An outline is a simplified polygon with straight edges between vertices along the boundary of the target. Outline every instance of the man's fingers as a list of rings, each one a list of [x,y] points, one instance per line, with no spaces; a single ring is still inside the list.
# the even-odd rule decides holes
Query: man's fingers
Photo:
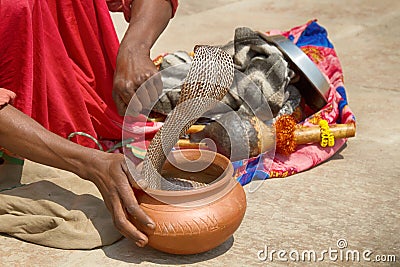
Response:
[[[154,223],[152,219],[141,209],[136,199],[133,191],[128,182],[126,181],[125,183],[121,183],[119,187],[119,195],[122,200],[123,205],[125,208],[129,216],[133,223],[140,223],[142,226],[147,227],[150,229],[154,229],[155,224]]]
[[[136,94],[132,97],[131,104],[130,102],[128,112],[133,115],[134,114],[139,114],[142,109],[142,105],[138,98]]]
[[[141,225],[151,230],[155,229],[155,224],[151,218],[144,212],[135,200],[136,203],[130,203],[134,197],[125,195],[126,196],[121,197],[123,200],[124,205],[130,219],[130,221],[136,225],[140,224]],[[133,196],[133,191],[132,194]]]
[[[161,75],[158,73],[154,75],[153,75],[151,79],[148,83],[148,86],[147,91],[149,95],[152,105],[156,104],[155,103],[159,98],[162,92],[163,86],[161,79]]]
[[[152,82],[149,83],[151,83],[147,88],[146,87],[147,91],[150,101],[149,109],[150,107],[152,108],[158,99],[159,96],[156,88],[154,87]]]
[[[148,239],[146,235],[141,232],[128,220],[121,203],[119,199],[114,199],[112,200],[113,210],[113,216],[114,224],[118,231],[127,238],[133,240],[139,247],[143,247],[148,243]]]
[[[127,79],[117,78],[114,81],[113,88],[118,94],[122,99],[125,104],[128,105],[137,88],[136,84],[131,80]]]
[[[153,221],[140,207],[135,197],[133,190],[129,187],[129,183],[124,184],[119,188],[121,189],[119,192],[120,196],[123,201],[123,205],[125,206],[126,210],[131,217],[136,222],[140,223],[144,226],[148,227],[151,229],[153,229],[155,225]],[[125,161],[121,166],[123,171],[128,177],[128,179],[134,180],[130,174]],[[141,184],[141,181],[146,182],[142,179],[136,182]]]
[[[142,86],[137,90],[135,95],[134,98],[137,97],[137,98],[141,104],[141,110],[152,107],[151,106],[151,101],[149,95],[148,96],[147,86]]]
[[[126,105],[118,94],[117,92],[113,91],[112,94],[113,99],[115,104],[116,104],[117,110],[119,114],[119,115],[124,116],[127,108],[127,105]]]
[[[160,83],[156,81],[161,79],[159,74],[158,73],[148,72],[148,73],[142,76],[141,78],[142,85],[138,90],[136,93],[138,96],[138,98],[142,104],[142,110],[148,109],[148,110],[152,108],[157,100],[158,100],[159,94],[158,89],[155,85]],[[162,92],[162,87],[161,89]],[[161,85],[162,86],[162,82]]]

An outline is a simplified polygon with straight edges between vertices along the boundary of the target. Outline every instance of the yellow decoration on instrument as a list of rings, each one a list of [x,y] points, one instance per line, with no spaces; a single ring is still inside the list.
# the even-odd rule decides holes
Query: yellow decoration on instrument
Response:
[[[320,143],[321,147],[325,147],[327,146],[331,147],[334,146],[335,143],[334,136],[331,132],[327,121],[323,119],[319,121],[319,123],[321,134],[321,139]]]

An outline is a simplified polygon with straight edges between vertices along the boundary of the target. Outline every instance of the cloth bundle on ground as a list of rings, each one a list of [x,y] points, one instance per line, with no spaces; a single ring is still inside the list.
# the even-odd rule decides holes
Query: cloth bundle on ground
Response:
[[[216,117],[231,110],[239,111],[250,115],[257,111],[258,108],[262,109],[268,104],[274,117],[284,114],[291,114],[295,108],[299,105],[301,97],[297,89],[289,84],[291,77],[295,74],[288,68],[288,64],[284,59],[282,54],[275,46],[270,45],[249,28],[243,27],[235,29],[234,40],[220,47],[233,57],[236,71],[235,78],[232,86],[221,102],[227,106],[219,105],[212,110],[206,113],[205,116]],[[180,85],[185,77],[189,69],[189,64],[192,60],[188,53],[181,51],[165,55],[160,66],[164,87],[162,96],[152,110],[162,114],[168,114],[177,104],[180,94]],[[265,114],[266,119],[271,118],[271,114]],[[250,110],[249,103],[256,110]],[[263,97],[267,102],[263,103]]]
[[[211,111],[206,115],[217,118],[230,110],[235,110],[240,115],[254,113],[258,110],[250,110],[246,104],[238,96],[246,96],[246,102],[252,102],[262,108],[266,108],[259,101],[262,97],[266,99],[273,115],[261,117],[267,124],[269,120],[274,121],[282,115],[287,114],[293,114],[296,118],[301,120],[300,124],[307,126],[317,125],[322,118],[330,124],[341,123],[355,123],[355,118],[348,106],[346,94],[343,83],[343,75],[339,60],[331,43],[328,38],[326,30],[313,20],[305,24],[285,32],[275,30],[267,33],[273,35],[280,34],[290,39],[314,62],[330,84],[330,88],[327,97],[329,103],[315,114],[300,106],[301,102],[301,95],[295,86],[289,82],[294,75],[290,69],[281,52],[275,46],[270,45],[249,28],[237,28],[233,41],[220,47],[233,56],[236,69],[246,76],[235,76],[234,85],[222,101],[229,109],[217,108]],[[285,177],[308,169],[328,159],[334,154],[345,144],[346,140],[342,139],[335,142],[335,146],[323,148],[317,144],[310,144],[298,146],[295,152],[288,156],[279,154],[271,155],[264,154],[248,159],[234,162],[237,179],[243,186],[253,180],[266,179],[272,177]],[[181,64],[190,62],[190,58],[183,51],[165,55],[160,69],[164,71],[165,94],[156,105],[154,110],[161,113],[167,113],[174,108],[179,97],[179,83],[188,67]],[[173,71],[168,69],[174,65]],[[258,86],[251,86],[252,82]]]
[[[71,173],[44,166],[27,161],[24,167],[24,174],[22,178],[23,186],[18,186],[17,180],[7,185],[16,188],[5,190],[0,184],[0,233],[6,233],[12,236],[34,243],[46,246],[67,249],[89,249],[113,243],[123,237],[115,228],[110,214],[106,208],[99,192],[94,184],[84,180]],[[16,170],[15,166],[0,166],[0,171],[12,167]],[[0,182],[4,179],[10,179],[11,174],[7,177],[1,174]]]
[[[329,124],[342,123],[355,123],[355,117],[348,105],[346,93],[343,81],[343,72],[339,60],[332,44],[329,40],[327,31],[313,19],[305,24],[294,28],[288,31],[284,31],[274,30],[267,33],[273,35],[280,34],[288,38],[295,44],[314,62],[330,84],[330,88],[327,97],[327,104],[320,110],[312,114],[298,124],[308,126],[318,125],[320,120],[326,120]],[[255,180],[277,177],[286,177],[313,167],[327,160],[344,146],[347,140],[345,139],[337,139],[333,147],[322,147],[318,144],[297,145],[296,151],[289,155],[275,154],[272,160],[264,155],[241,161],[234,162],[237,180],[243,185]]]

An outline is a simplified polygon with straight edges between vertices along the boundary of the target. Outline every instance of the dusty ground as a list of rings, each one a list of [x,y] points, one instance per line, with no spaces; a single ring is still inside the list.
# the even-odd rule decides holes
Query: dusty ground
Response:
[[[278,260],[261,262],[257,257],[257,252],[267,246],[271,250],[311,250],[320,251],[337,248],[336,243],[338,239],[347,239],[349,249],[362,252],[368,249],[373,252],[371,259],[378,255],[396,255],[397,263],[386,263],[378,266],[400,265],[400,177],[399,155],[400,143],[400,110],[397,105],[400,98],[399,58],[400,30],[400,2],[392,0],[369,1],[353,0],[322,1],[312,0],[295,1],[287,0],[276,1],[268,0],[182,0],[178,13],[154,48],[153,56],[163,52],[172,52],[178,50],[191,50],[195,44],[221,44],[232,39],[235,27],[246,26],[257,30],[288,29],[315,18],[327,29],[343,66],[347,91],[350,105],[357,117],[357,137],[348,141],[347,147],[327,162],[309,171],[284,179],[267,180],[256,193],[248,194],[248,207],[245,219],[233,238],[214,250],[203,254],[183,257],[164,254],[148,248],[138,249],[129,240],[123,240],[113,245],[89,251],[68,251],[48,248],[23,242],[6,236],[0,236],[0,266],[124,266],[129,264],[158,265],[198,264],[203,266],[232,265],[242,266],[263,264],[280,265]],[[318,264],[351,265],[355,262],[332,261],[327,258]],[[117,15],[115,19],[120,37],[124,27],[122,17]],[[361,261],[362,265],[373,264]],[[282,264],[295,264],[290,261]]]

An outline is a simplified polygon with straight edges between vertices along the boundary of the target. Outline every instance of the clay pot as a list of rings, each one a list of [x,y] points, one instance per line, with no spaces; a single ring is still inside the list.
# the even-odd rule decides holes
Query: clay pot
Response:
[[[163,177],[177,177],[207,184],[206,186],[182,191],[170,191],[149,189],[135,193],[141,208],[156,222],[155,230],[139,229],[147,234],[150,246],[161,251],[174,254],[194,254],[204,252],[214,248],[226,241],[238,228],[244,216],[246,207],[246,198],[243,188],[233,177],[233,167],[230,161],[220,154],[211,151],[190,149],[171,152],[167,161],[164,165],[162,173]],[[201,168],[200,172],[185,171],[188,166],[192,169]]]

